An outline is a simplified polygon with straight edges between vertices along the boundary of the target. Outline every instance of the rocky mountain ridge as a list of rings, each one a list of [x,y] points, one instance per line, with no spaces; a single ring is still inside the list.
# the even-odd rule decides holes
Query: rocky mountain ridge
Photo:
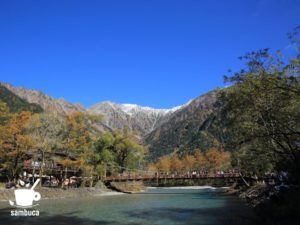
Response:
[[[101,123],[97,124],[100,130],[106,130],[121,129],[125,126],[134,131],[140,136],[144,136],[148,134],[165,122],[175,113],[190,103],[190,101],[186,104],[169,109],[157,109],[149,107],[140,106],[135,104],[120,104],[107,101],[97,103],[89,108],[85,108],[79,104],[73,104],[68,102],[62,98],[56,99],[40,91],[19,87],[15,87],[9,84],[1,83],[0,84],[21,98],[24,99],[30,103],[38,104],[42,107],[44,111],[55,111],[59,114],[64,115],[77,111],[89,113],[89,114],[102,115],[103,119]]]
[[[69,113],[77,111],[82,111],[80,112],[86,111],[82,105],[78,104],[72,104],[68,102],[62,98],[56,99],[48,95],[47,95],[40,91],[31,89],[27,89],[22,87],[15,87],[9,84],[3,83],[1,82],[0,84],[21,98],[26,100],[27,102],[37,104],[41,106],[44,110],[45,111],[55,111],[60,114],[63,115],[69,114]]]
[[[149,133],[166,121],[176,112],[186,106],[184,105],[180,106],[169,109],[156,109],[149,107],[145,107],[134,104],[119,104],[108,101],[104,101],[106,102],[101,102],[94,105],[86,110],[91,114],[98,114],[104,116],[103,124],[108,127],[122,129],[126,125],[130,129],[136,132],[140,135],[143,136]]]

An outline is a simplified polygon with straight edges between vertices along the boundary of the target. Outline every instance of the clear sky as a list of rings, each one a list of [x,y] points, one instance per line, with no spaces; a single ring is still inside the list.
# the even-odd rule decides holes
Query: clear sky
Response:
[[[0,80],[18,86],[40,90],[56,98],[62,97],[71,102],[79,102],[88,107],[99,101],[109,100],[120,103],[132,103],[159,108],[166,108],[179,105],[214,88],[224,86],[223,77],[229,68],[237,69],[241,66],[237,57],[248,51],[269,47],[274,50],[286,48],[289,43],[285,35],[300,23],[300,0],[250,0],[246,1],[218,0],[134,0],[97,0],[93,1],[87,0],[45,0],[27,1],[0,0]]]

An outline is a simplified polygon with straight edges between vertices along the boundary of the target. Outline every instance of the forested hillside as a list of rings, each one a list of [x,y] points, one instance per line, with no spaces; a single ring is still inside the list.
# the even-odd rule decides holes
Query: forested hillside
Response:
[[[224,148],[224,144],[226,137],[220,112],[220,107],[217,101],[217,97],[220,90],[214,90],[195,99],[189,104],[176,113],[166,122],[152,132],[145,138],[145,142],[149,145],[149,151],[148,158],[150,161],[154,161],[158,158],[164,155],[169,154],[175,151],[181,155],[191,153],[198,149],[205,151],[213,147],[220,148]]]
[[[38,113],[43,111],[42,107],[40,105],[32,103],[30,103],[23,99],[18,96],[9,90],[4,86],[0,84],[0,101],[5,102],[9,108],[11,112],[29,111],[32,112]]]

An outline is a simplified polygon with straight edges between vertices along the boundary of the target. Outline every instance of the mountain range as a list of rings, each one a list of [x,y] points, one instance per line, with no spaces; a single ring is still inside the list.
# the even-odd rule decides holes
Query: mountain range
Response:
[[[98,115],[102,115],[103,119],[100,123],[96,124],[100,131],[109,131],[126,127],[135,132],[137,137],[145,144],[149,146],[149,150],[148,159],[153,160],[159,157],[174,151],[192,151],[197,148],[204,150],[211,147],[220,147],[222,144],[221,132],[217,130],[216,122],[219,121],[218,111],[216,105],[217,94],[218,90],[212,91],[187,102],[186,104],[169,109],[156,109],[149,107],[145,107],[133,104],[119,104],[108,101],[97,103],[89,108],[86,108],[80,104],[73,104],[67,101],[62,98],[56,99],[43,93],[40,91],[28,89],[21,87],[15,87],[9,84],[4,83],[0,83],[0,101],[8,101],[8,94],[16,96],[29,104],[40,107],[44,111],[54,111],[63,116],[76,111],[84,112],[89,114]]]

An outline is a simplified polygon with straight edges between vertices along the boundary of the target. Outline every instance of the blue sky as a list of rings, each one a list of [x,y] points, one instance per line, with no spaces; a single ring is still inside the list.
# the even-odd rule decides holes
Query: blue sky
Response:
[[[234,70],[240,68],[241,64],[237,57],[248,51],[269,47],[274,50],[285,48],[289,43],[285,35],[300,23],[300,0],[253,0],[249,1],[215,0],[151,0],[107,0],[83,1],[45,0],[27,1],[0,0],[0,80],[18,86],[40,90],[56,98],[62,97],[71,102],[79,102],[88,107],[99,101],[109,100],[120,103],[132,103],[159,108],[167,108],[179,105],[214,88],[224,86],[223,77],[229,68]]]

